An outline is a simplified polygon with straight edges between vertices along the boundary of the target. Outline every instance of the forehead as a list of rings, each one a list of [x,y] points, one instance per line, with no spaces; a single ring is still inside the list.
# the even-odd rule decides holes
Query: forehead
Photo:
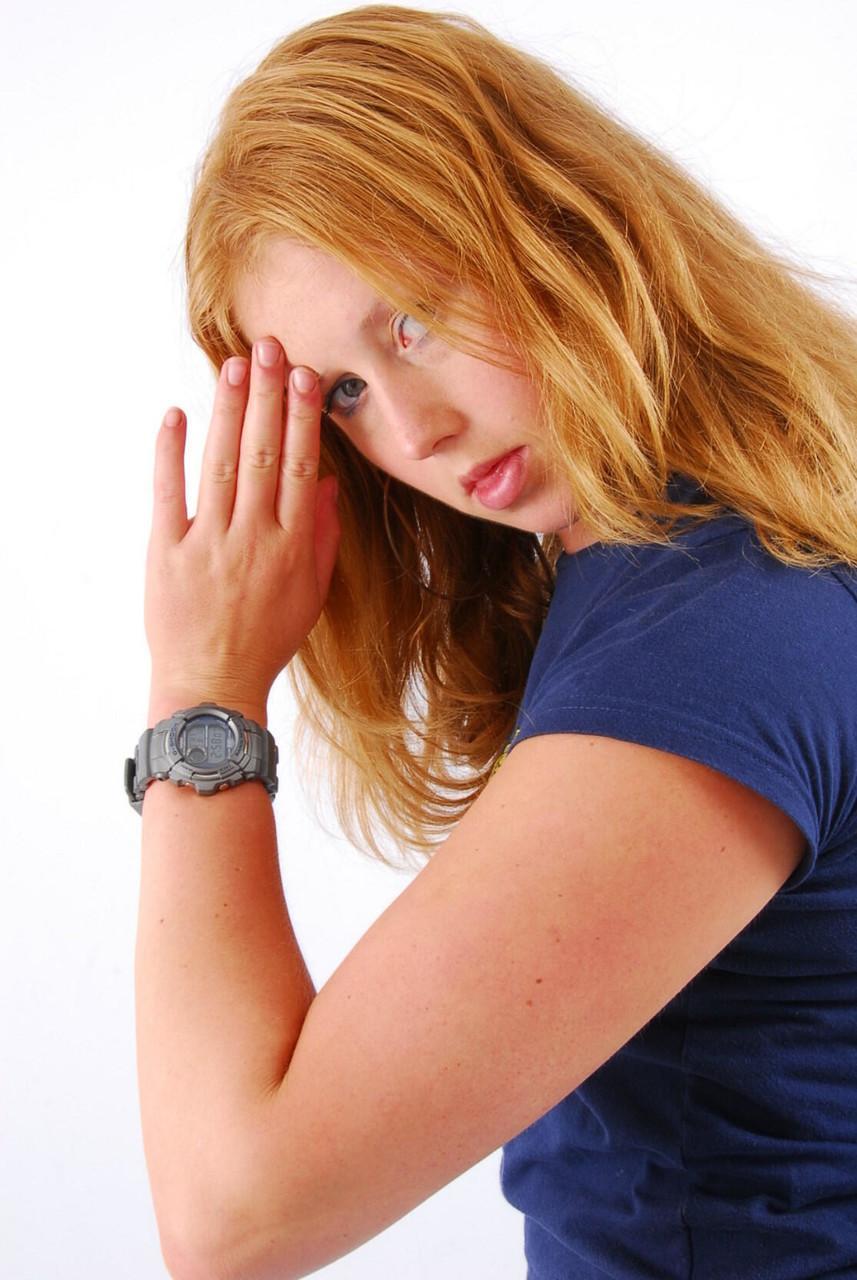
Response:
[[[331,327],[343,333],[352,332],[361,325],[368,311],[383,305],[381,299],[352,269],[324,251],[284,238],[268,241],[260,251],[252,270],[239,275],[234,294],[234,309],[237,322],[249,342],[272,333],[286,345],[289,337],[295,338],[298,332],[316,331],[331,340]]]
[[[307,364],[321,374],[324,383],[331,372],[325,366],[356,361],[370,349],[373,333],[378,334],[395,309],[349,266],[325,251],[285,237],[274,237],[262,244],[251,269],[239,274],[233,296],[233,315],[242,334],[250,345],[261,337],[274,336],[283,344],[289,364]],[[459,320],[456,327],[471,358],[523,374],[525,365],[520,355],[488,319],[491,308],[485,295],[458,282],[447,289],[447,293],[473,305],[477,319]],[[456,349],[462,344],[453,337],[446,340]]]

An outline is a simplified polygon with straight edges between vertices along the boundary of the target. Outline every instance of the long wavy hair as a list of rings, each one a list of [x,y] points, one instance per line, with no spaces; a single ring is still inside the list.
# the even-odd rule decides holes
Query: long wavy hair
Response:
[[[538,58],[509,46],[467,15],[371,4],[313,22],[285,37],[229,95],[195,175],[185,243],[190,329],[216,373],[227,356],[250,353],[232,308],[236,284],[270,238],[284,236],[335,255],[395,307],[409,312],[450,344],[499,365],[501,357],[465,336],[473,320],[504,335],[537,390],[553,474],[566,482],[580,517],[604,543],[668,544],[677,520],[710,520],[729,508],[751,520],[761,543],[783,562],[812,569],[843,561],[857,565],[857,319],[813,286],[830,280],[761,242],[681,167]],[[326,778],[340,825],[353,842],[393,866],[383,847],[389,836],[407,866],[420,865],[483,788],[511,730],[553,587],[560,540],[465,516],[394,480],[363,459],[330,422],[322,424],[322,471],[338,474],[342,543],[324,614],[288,669],[301,713],[298,743],[307,778]],[[710,500],[692,507],[666,502],[666,485],[675,471],[697,480]]]

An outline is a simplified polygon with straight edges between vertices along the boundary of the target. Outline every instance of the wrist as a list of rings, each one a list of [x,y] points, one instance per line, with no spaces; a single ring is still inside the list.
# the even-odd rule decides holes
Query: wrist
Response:
[[[267,728],[267,709],[266,700],[248,699],[239,692],[219,691],[212,686],[201,686],[193,688],[166,689],[154,686],[150,692],[147,727],[153,728],[156,723],[172,716],[178,711],[208,702],[236,711],[246,718],[255,721],[263,728]]]

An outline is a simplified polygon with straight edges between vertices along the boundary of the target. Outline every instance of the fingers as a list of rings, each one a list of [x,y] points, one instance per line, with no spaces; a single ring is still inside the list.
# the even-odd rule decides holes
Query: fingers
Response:
[[[290,375],[285,436],[281,460],[276,515],[279,523],[284,529],[309,535],[315,523],[317,478],[319,465],[320,443],[321,400],[318,379],[314,372],[303,367],[292,370]]]
[[[260,515],[269,518],[274,511],[278,482],[285,412],[284,397],[285,355],[279,342],[270,337],[256,342],[253,347],[249,394],[240,441],[237,484],[233,517],[234,522],[245,524],[257,521]]]
[[[265,339],[254,344],[251,363],[238,356],[225,362],[218,382],[212,418],[204,452],[196,523],[202,528],[225,530],[231,523],[248,525],[275,515],[283,529],[311,530],[315,516],[315,488],[319,464],[321,397],[316,376],[312,375],[312,387],[305,392],[291,379],[285,403],[286,354],[277,340]]]
[[[209,430],[204,449],[196,522],[203,529],[224,530],[230,523],[235,502],[242,431],[249,390],[248,361],[241,357],[230,357],[221,368]]]
[[[151,535],[153,541],[174,542],[179,541],[187,531],[188,525],[186,502],[184,455],[186,432],[186,420],[181,410],[172,407],[165,415],[156,442],[153,492],[154,496],[154,505]]]

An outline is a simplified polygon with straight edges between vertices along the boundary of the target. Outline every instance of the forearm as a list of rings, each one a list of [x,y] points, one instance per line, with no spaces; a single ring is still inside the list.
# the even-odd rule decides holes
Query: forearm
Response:
[[[144,1144],[160,1231],[194,1234],[202,1221],[227,1207],[216,1202],[229,1183],[229,1152],[241,1155],[267,1099],[283,1079],[315,991],[291,928],[279,873],[273,805],[262,783],[254,780],[207,798],[166,781],[156,781],[146,791],[142,814],[141,885],[136,954],[136,995],[138,1071]],[[149,725],[203,699],[204,695],[177,700],[152,697]],[[265,726],[266,709],[226,702]]]

